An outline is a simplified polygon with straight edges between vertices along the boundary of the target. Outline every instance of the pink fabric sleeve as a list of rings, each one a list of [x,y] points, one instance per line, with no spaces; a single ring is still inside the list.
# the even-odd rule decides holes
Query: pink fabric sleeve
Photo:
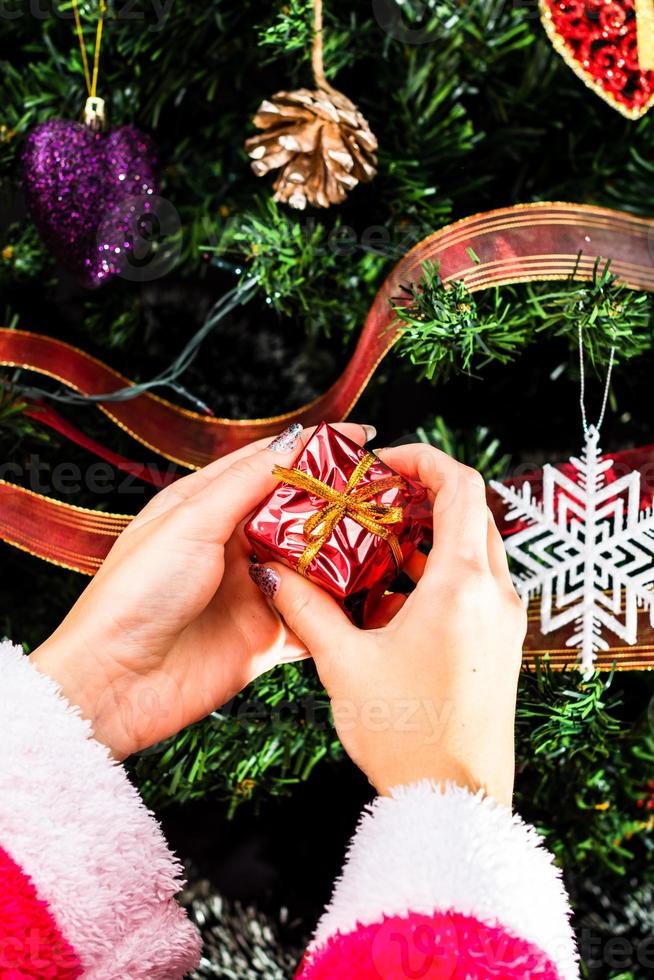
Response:
[[[306,958],[296,976],[308,980],[333,980],[340,977],[349,980],[472,980],[491,978],[501,980],[558,980],[559,974],[554,964],[536,946],[513,936],[502,928],[489,926],[470,916],[463,916],[455,912],[434,912],[431,916],[411,912],[405,916],[384,917],[381,922],[359,927],[343,935],[337,933],[329,939],[319,951]]]
[[[121,766],[111,759],[107,749],[93,739],[90,724],[65,700],[52,680],[35,670],[19,648],[3,641],[0,652],[0,845],[31,883],[41,908],[49,913],[62,940],[80,961],[85,979],[100,980],[175,980],[194,968],[199,961],[200,937],[174,898],[182,883],[180,864],[169,851],[156,820],[144,806]],[[76,975],[66,972],[52,975],[58,980]]]
[[[37,977],[41,980],[77,980],[82,974],[82,966],[74,950],[61,933],[46,903],[39,899],[32,882],[0,847],[0,976],[6,978]]]
[[[535,830],[490,799],[455,786],[440,787],[427,781],[395,790],[390,798],[379,798],[365,811],[349,848],[345,867],[297,975],[302,980],[409,980],[483,980],[487,978],[533,978],[539,980],[578,980],[578,957],[569,921],[570,909],[559,871]]]

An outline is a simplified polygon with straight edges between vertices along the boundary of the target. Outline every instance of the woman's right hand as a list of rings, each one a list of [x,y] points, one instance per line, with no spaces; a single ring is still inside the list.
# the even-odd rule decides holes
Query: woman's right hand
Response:
[[[336,729],[346,750],[380,794],[427,777],[440,783],[452,781],[474,791],[481,789],[510,808],[514,773],[514,722],[517,682],[526,623],[525,610],[512,585],[503,544],[486,503],[484,482],[479,474],[432,447],[409,445],[380,451],[379,456],[396,471],[425,485],[433,497],[433,548],[425,561],[418,555],[412,564],[419,582],[410,597],[388,597],[381,625],[363,631],[354,626],[329,594],[280,563],[252,567],[251,574],[313,656],[320,677],[330,697]]]

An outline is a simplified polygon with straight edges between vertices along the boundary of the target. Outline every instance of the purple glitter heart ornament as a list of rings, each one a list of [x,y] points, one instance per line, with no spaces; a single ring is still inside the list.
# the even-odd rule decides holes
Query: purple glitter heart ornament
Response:
[[[148,197],[158,194],[159,186],[156,150],[151,139],[130,124],[105,134],[94,131],[79,122],[57,119],[39,124],[27,137],[22,156],[23,181],[27,203],[34,221],[43,239],[58,260],[86,286],[95,288],[113,276],[120,275],[129,260],[134,243],[134,224],[140,212],[148,212]]]

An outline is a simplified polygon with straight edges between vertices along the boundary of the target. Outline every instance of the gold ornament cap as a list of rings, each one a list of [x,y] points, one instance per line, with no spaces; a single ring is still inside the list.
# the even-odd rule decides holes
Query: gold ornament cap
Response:
[[[83,114],[84,122],[91,130],[95,132],[102,131],[106,125],[106,121],[105,100],[96,96],[90,96],[86,101]]]

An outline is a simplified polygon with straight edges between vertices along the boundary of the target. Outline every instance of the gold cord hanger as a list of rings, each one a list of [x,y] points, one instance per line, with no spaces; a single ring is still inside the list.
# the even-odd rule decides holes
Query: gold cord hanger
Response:
[[[75,28],[79,42],[82,61],[88,96],[84,110],[84,122],[94,131],[98,131],[104,128],[106,122],[105,101],[97,96],[97,87],[104,20],[104,16],[107,8],[105,0],[99,0],[99,13],[96,31],[92,74],[89,67],[89,63],[78,4],[78,0],[72,0]]]

